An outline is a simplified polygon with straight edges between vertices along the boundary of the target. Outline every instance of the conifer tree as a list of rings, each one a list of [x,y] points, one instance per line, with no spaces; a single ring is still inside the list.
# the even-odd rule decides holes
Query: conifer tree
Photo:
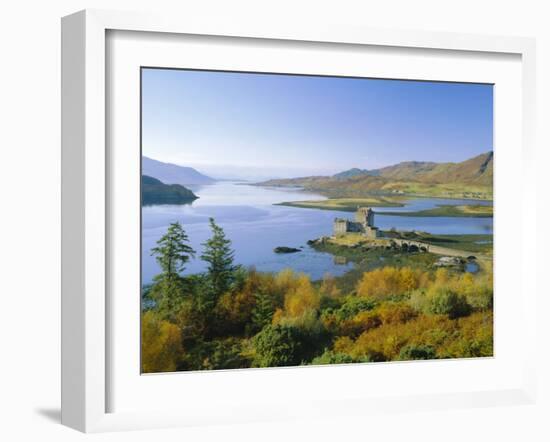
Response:
[[[227,239],[222,228],[217,225],[213,218],[209,218],[210,226],[212,230],[212,237],[203,244],[204,251],[200,258],[208,263],[208,278],[216,296],[219,297],[229,289],[235,278],[235,273],[238,267],[234,265],[234,252],[231,248],[231,241]]]
[[[157,242],[157,246],[152,249],[152,255],[154,255],[162,270],[162,272],[154,278],[154,282],[150,292],[150,297],[156,302],[158,310],[162,318],[173,320],[182,304],[184,297],[184,280],[179,274],[185,269],[185,265],[195,253],[192,247],[188,245],[188,237],[184,230],[179,222],[170,223],[166,234],[161,237]]]
[[[265,326],[271,323],[274,312],[274,306],[272,301],[269,295],[262,291],[260,291],[255,294],[255,299],[256,303],[252,311],[252,320],[253,324],[258,331],[262,329]]]
[[[191,257],[194,257],[195,251],[186,243],[190,240],[179,222],[174,222],[169,225],[167,233],[160,238],[157,242],[157,247],[151,248],[151,255],[156,255],[156,259],[162,270],[164,277],[169,278],[178,277],[180,273],[185,269],[185,265]]]

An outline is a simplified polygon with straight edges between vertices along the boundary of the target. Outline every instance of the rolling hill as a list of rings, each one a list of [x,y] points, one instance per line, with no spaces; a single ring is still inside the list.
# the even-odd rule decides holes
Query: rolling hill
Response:
[[[142,159],[142,174],[159,180],[163,183],[170,184],[191,185],[196,184],[210,184],[216,181],[212,178],[207,176],[199,172],[194,168],[181,166],[169,163],[162,162],[143,156]]]
[[[296,186],[319,192],[331,197],[356,197],[375,194],[401,194],[421,196],[431,196],[457,198],[492,199],[493,177],[493,152],[491,151],[458,163],[443,163],[412,161],[397,164],[378,169],[368,170],[355,168],[330,176],[318,176],[271,180],[258,184],[269,186],[279,186],[283,187]]]
[[[459,163],[406,162],[384,168],[378,170],[380,176],[394,180],[409,180],[427,183],[435,183],[439,184],[452,183],[478,184],[483,185],[492,186],[493,178],[493,152],[491,151]]]

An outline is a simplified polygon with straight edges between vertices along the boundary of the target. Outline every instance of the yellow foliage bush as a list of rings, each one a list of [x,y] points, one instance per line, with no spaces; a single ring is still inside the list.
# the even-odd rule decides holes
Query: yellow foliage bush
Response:
[[[274,282],[277,289],[283,293],[285,293],[291,290],[295,289],[298,283],[299,275],[291,269],[287,268],[288,269],[284,269],[276,274]]]
[[[382,321],[379,315],[373,311],[363,311],[351,318],[340,322],[336,327],[336,333],[345,336],[357,336],[364,332],[381,325]]]
[[[335,298],[339,297],[341,294],[341,290],[337,287],[336,280],[331,274],[327,273],[323,277],[321,285],[319,291],[320,295]]]
[[[463,318],[452,320],[442,315],[421,315],[416,318],[404,323],[398,322],[381,326],[365,332],[354,341],[347,337],[338,339],[334,345],[336,351],[348,354],[356,359],[373,353],[383,353],[385,360],[397,360],[401,349],[406,345],[429,346],[435,349],[437,357],[443,358],[454,357],[491,356],[493,351],[493,325],[491,312],[479,312]]]
[[[392,295],[407,293],[419,287],[421,279],[421,272],[415,271],[407,267],[400,268],[390,267],[385,267],[364,273],[362,278],[359,282],[356,289],[359,296],[380,300]]]
[[[308,276],[303,274],[298,277],[295,285],[285,294],[284,305],[285,316],[298,317],[303,315],[307,310],[318,310],[320,303],[320,296],[312,285]]]
[[[178,361],[181,357],[183,351],[181,343],[181,338],[180,329],[175,325],[167,321],[159,319],[151,310],[142,315],[142,351],[141,356],[142,368],[142,372],[146,373],[169,372],[176,370]]]
[[[381,305],[376,311],[382,323],[384,324],[404,323],[408,321],[417,317],[418,313],[409,305],[405,303],[387,303]]]
[[[272,324],[275,325],[279,324],[283,318],[284,317],[284,313],[282,309],[281,308],[277,308],[274,313],[272,319]]]
[[[255,297],[253,292],[248,290],[244,290],[235,294],[231,293],[227,293],[221,296],[216,307],[216,311],[220,316],[233,323],[243,323],[249,320],[253,308],[255,303]]]
[[[354,342],[350,337],[346,336],[342,336],[342,337],[337,338],[334,343],[334,350],[336,353],[351,354],[351,352],[354,346]]]
[[[445,269],[438,269],[435,273],[432,281],[426,280],[427,282],[420,284],[421,289],[414,290],[410,295],[409,303],[415,310],[419,311],[428,312],[430,302],[440,294],[443,290],[453,292],[458,295],[465,298],[469,306],[475,310],[483,310],[492,308],[493,298],[493,284],[491,272],[485,272],[475,275],[470,273],[454,274]]]

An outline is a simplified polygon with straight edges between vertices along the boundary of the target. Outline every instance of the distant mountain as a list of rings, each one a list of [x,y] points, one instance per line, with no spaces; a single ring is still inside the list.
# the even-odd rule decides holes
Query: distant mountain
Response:
[[[179,184],[165,184],[155,178],[146,175],[142,175],[142,205],[161,204],[181,204],[191,202],[198,198],[192,191]]]
[[[491,151],[458,163],[443,163],[412,161],[399,163],[394,165],[378,169],[368,170],[356,168],[350,169],[331,176],[318,176],[271,180],[258,184],[269,186],[297,186],[333,197],[355,197],[373,193],[382,194],[401,194],[448,197],[453,198],[469,198],[488,199],[492,198],[493,184],[493,152]]]
[[[170,184],[190,185],[197,184],[210,184],[216,181],[212,178],[202,174],[192,167],[186,167],[162,162],[143,156],[142,159],[142,174],[147,176],[156,178],[163,183]]]
[[[333,179],[334,178],[341,180],[343,179],[343,180],[354,177],[359,176],[378,176],[379,172],[376,170],[370,170],[355,168],[353,168],[333,175]]]
[[[410,162],[403,162],[396,165],[383,168],[377,170],[380,176],[394,180],[419,181],[417,182],[438,184],[453,183],[478,184],[481,185],[492,185],[493,179],[493,152],[491,151],[458,163]]]

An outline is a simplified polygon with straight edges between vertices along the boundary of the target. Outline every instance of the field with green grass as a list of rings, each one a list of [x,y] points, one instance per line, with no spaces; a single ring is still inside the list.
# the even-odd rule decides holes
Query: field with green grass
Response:
[[[475,205],[460,205],[456,206],[452,205],[441,205],[431,209],[409,212],[378,212],[382,215],[418,217],[475,217],[484,218],[493,216],[493,206]]]
[[[276,205],[305,208],[312,208],[324,210],[331,210],[355,212],[358,207],[368,206],[371,207],[399,207],[404,206],[395,198],[392,199],[373,196],[361,198],[331,198],[324,200],[309,200],[303,201],[283,202]]]

